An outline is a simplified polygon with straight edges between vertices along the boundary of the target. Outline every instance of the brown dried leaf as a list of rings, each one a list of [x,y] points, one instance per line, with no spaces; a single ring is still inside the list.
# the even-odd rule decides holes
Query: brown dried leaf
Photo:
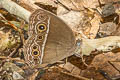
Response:
[[[84,7],[89,8],[95,8],[99,5],[98,0],[82,0],[82,3]]]
[[[90,66],[91,67],[95,67],[97,70],[99,68],[107,72],[112,76],[115,76],[119,74],[119,70],[118,72],[113,66],[108,63],[108,61],[117,61],[115,60],[120,61],[120,53],[119,52],[117,53],[107,52],[109,53],[100,54],[96,56],[95,57],[92,62]],[[114,64],[117,68],[118,69],[120,70],[120,62],[113,62],[111,63],[115,63]]]
[[[36,71],[38,72],[34,72],[31,76],[30,75],[28,80],[35,80],[36,77],[39,71]]]
[[[107,22],[102,24],[101,23],[98,35],[101,37],[111,36],[114,35],[114,37],[117,30],[117,25],[115,23],[111,22]]]
[[[99,29],[100,17],[96,15],[95,16],[90,22],[92,26],[89,34],[90,34],[90,39],[94,39],[95,38],[97,34]]]
[[[82,20],[83,22],[82,18],[83,19],[84,16],[83,13],[78,12],[74,11],[71,11],[63,15],[60,15],[59,17],[66,22],[69,26],[69,27],[75,31],[78,31],[78,27],[81,21]]]

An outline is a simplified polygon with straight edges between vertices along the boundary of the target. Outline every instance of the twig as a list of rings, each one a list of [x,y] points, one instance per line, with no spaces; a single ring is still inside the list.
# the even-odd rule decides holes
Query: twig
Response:
[[[115,65],[110,62],[112,61],[108,61],[109,64],[113,67],[120,73],[120,70],[116,68],[116,66]]]
[[[18,31],[18,28],[13,24],[9,21],[0,13],[0,17],[7,23],[15,30]]]
[[[21,60],[17,58],[13,58],[2,56],[0,56],[0,59],[6,59],[7,60],[8,59],[12,61],[18,61],[24,63],[25,63],[24,60]]]
[[[70,0],[73,5],[77,10],[78,8],[72,0]]]
[[[7,57],[11,57],[17,52],[21,45],[17,45],[17,46],[12,53],[9,53],[11,54]]]
[[[100,8],[102,7],[101,1],[99,0],[98,1]]]
[[[71,9],[70,9],[58,0],[56,0],[57,2],[58,3],[62,6],[69,11],[71,11]]]
[[[25,25],[25,22],[23,21],[21,21],[21,25],[20,26],[21,30],[19,31],[20,33],[20,37],[22,45],[24,42],[25,44],[24,34],[23,33],[23,29]]]
[[[81,80],[81,79],[84,80],[90,80],[90,79],[80,76],[75,75],[67,72],[63,72],[63,70],[61,73],[69,75],[77,78]]]
[[[107,52],[117,48],[120,48],[120,37],[118,36],[109,36],[111,37],[107,37],[98,39],[82,39],[82,41],[81,50],[83,55],[90,55],[91,52],[96,50],[100,52],[102,51],[103,52]]]
[[[29,22],[29,17],[31,13],[17,4],[14,2],[10,0],[0,0],[0,6],[5,9],[12,14],[13,14],[20,17],[21,18],[28,22]]]

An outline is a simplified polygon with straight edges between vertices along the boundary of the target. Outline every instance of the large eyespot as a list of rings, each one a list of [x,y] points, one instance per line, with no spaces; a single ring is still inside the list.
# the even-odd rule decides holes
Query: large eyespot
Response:
[[[39,51],[36,50],[32,52],[33,56],[39,56]]]
[[[46,30],[46,25],[44,24],[39,24],[37,27],[38,31],[42,32]]]

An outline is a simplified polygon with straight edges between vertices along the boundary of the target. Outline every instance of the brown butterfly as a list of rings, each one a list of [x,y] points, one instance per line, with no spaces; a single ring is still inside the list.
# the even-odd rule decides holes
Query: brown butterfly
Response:
[[[67,57],[72,55],[76,47],[76,44],[75,37],[72,31],[65,22],[58,17],[52,13],[42,9],[39,9],[32,13],[29,19],[29,29],[28,34],[29,38],[28,39],[24,45],[23,48],[25,57],[25,61],[28,65],[32,67],[35,66],[40,66],[46,64],[51,64],[63,59]]]

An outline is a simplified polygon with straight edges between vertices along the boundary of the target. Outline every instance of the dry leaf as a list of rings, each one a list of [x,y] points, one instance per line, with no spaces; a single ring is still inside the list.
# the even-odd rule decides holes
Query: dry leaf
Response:
[[[95,16],[90,22],[92,26],[89,34],[90,34],[90,39],[94,39],[96,36],[98,32],[99,28],[100,21],[100,17],[96,15]]]
[[[113,66],[108,63],[108,61],[117,61],[115,60],[119,61],[120,59],[120,53],[119,52],[117,53],[107,52],[109,53],[101,54],[100,54],[96,56],[95,57],[92,62],[90,66],[91,67],[95,67],[97,70],[99,68],[109,73],[109,75],[114,76],[119,75],[119,71],[116,70]],[[120,62],[110,62],[113,63],[116,67],[116,68],[120,70]]]

